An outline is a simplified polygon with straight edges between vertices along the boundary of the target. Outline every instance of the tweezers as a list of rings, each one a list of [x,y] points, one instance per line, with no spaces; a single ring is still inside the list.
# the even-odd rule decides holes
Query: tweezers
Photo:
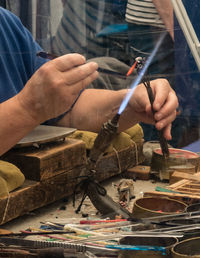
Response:
[[[158,135],[161,148],[163,155],[164,159],[165,158],[169,157],[169,152],[167,140],[164,137],[164,129],[160,129],[162,130],[158,130]],[[151,105],[152,113],[155,114],[155,111],[153,107],[154,97],[151,86],[150,87],[150,82],[147,78],[147,80],[143,80],[143,83],[147,91],[149,99]]]
[[[126,74],[125,74],[111,70],[104,68],[99,67],[98,70],[98,72],[108,75],[115,76],[122,79],[126,80],[127,78]],[[54,54],[42,51],[40,53],[39,51],[36,55],[42,58],[52,60],[58,57],[60,57]]]
[[[164,129],[160,129],[162,130],[157,130],[159,139],[159,141],[161,148],[164,159],[168,158],[169,156],[169,150],[167,141],[164,136]],[[151,86],[150,85],[150,81],[148,76],[146,75],[145,75],[142,80],[142,82],[146,88],[149,99],[151,105],[152,113],[155,114],[155,111],[153,107],[154,99],[154,97]],[[135,65],[134,63],[133,67],[135,66],[138,74],[143,68],[144,64],[144,59],[140,57],[139,56],[136,60]],[[131,67],[129,71],[132,69],[132,67]],[[130,74],[129,72],[127,73]]]

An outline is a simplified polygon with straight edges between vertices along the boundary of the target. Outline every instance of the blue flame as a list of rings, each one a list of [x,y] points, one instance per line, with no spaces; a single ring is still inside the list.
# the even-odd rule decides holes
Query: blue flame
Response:
[[[162,33],[154,49],[149,57],[145,63],[144,67],[143,68],[140,72],[137,77],[133,82],[130,87],[130,89],[127,94],[123,101],[122,102],[119,109],[118,114],[121,115],[121,114],[125,109],[128,103],[136,88],[136,87],[141,81],[145,73],[153,59],[159,48],[167,32],[163,32],[165,33]]]

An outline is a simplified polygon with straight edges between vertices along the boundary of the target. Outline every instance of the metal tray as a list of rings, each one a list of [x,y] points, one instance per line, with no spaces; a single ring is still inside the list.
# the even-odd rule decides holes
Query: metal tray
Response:
[[[25,147],[43,144],[46,143],[48,143],[62,139],[74,132],[77,129],[73,128],[61,127],[53,126],[39,125],[32,131],[15,145],[15,148],[21,147]]]

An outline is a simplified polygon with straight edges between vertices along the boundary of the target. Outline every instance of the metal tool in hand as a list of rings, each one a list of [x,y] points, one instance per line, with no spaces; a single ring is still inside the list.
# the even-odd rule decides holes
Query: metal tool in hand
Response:
[[[111,76],[117,77],[122,79],[126,80],[127,78],[126,74],[125,74],[112,70],[106,68],[98,67],[98,72],[99,72],[106,75]],[[52,60],[58,57],[60,57],[54,54],[42,51],[41,51],[37,53],[37,56],[42,58]]]
[[[164,159],[165,158],[169,157],[169,152],[167,140],[164,137],[163,132],[164,134],[164,129],[160,129],[162,130],[158,130],[159,141],[160,143],[161,148],[163,155]],[[151,104],[152,113],[155,114],[155,111],[153,107],[154,99],[154,97],[151,86],[150,85],[150,81],[147,75],[145,76],[144,76],[142,81],[146,89],[148,94],[149,100]],[[137,57],[139,58],[136,58],[136,67],[137,73],[139,73],[143,67],[145,62],[145,59],[141,57]]]

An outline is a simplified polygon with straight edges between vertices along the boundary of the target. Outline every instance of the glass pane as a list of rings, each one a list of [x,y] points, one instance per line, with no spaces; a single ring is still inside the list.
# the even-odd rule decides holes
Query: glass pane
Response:
[[[165,32],[167,32],[158,50],[152,60],[148,69],[147,73],[150,79],[161,78],[166,78],[177,93],[179,100],[179,114],[173,124],[172,131],[173,140],[169,143],[173,146],[181,148],[199,139],[199,114],[200,110],[199,97],[199,86],[200,78],[199,71],[176,16],[173,13],[173,7],[170,0],[161,1],[159,0],[148,0],[144,1],[134,0],[37,0],[27,1],[26,6],[29,16],[25,17],[23,10],[22,1],[7,1],[7,8],[16,13],[23,20],[24,24],[32,33],[37,41],[45,51],[52,53],[59,56],[71,52],[77,52],[83,54],[88,60],[94,58],[98,62],[100,67],[119,72],[125,75],[129,69],[134,64],[136,57],[143,57],[147,61],[153,51],[161,36]],[[92,86],[98,88],[107,88],[117,90],[130,87],[134,77],[138,75],[134,69],[133,74],[135,76],[125,80],[112,75],[110,76],[100,73],[100,77]],[[190,1],[182,0],[198,38],[200,37],[200,24],[198,20],[200,9],[200,2],[197,0]],[[146,141],[157,140],[157,132],[153,126],[142,124]]]

